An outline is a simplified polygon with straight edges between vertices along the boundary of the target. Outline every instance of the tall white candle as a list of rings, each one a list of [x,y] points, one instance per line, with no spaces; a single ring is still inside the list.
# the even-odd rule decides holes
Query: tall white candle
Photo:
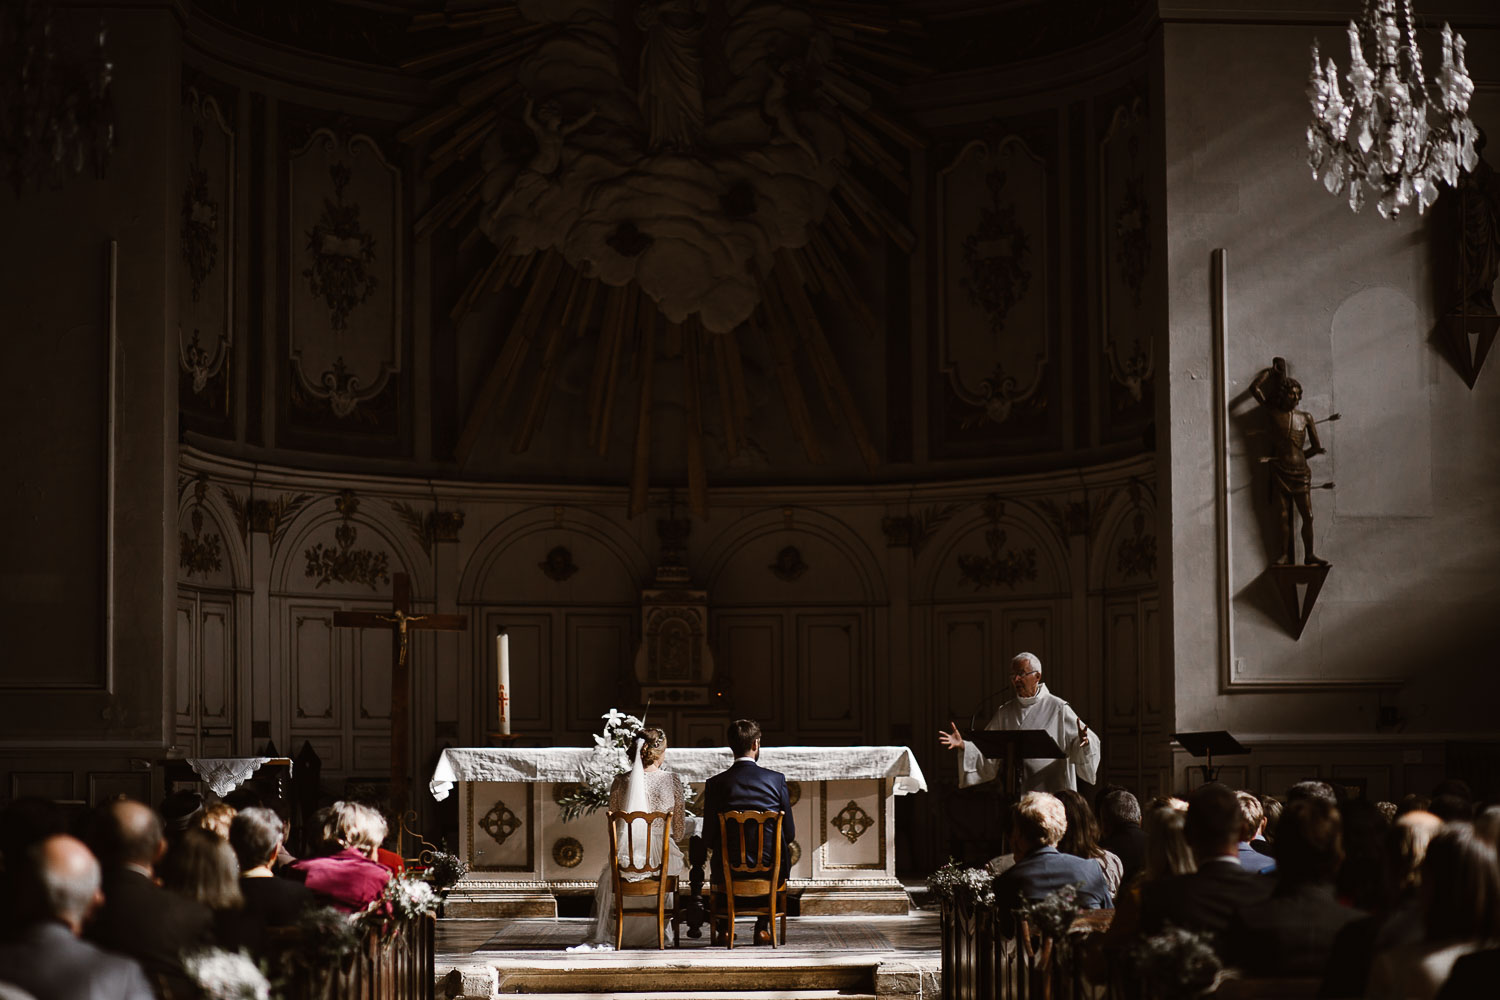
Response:
[[[499,732],[503,734],[511,734],[510,685],[510,671],[508,635],[502,628],[497,634],[496,641],[498,672],[498,689]]]

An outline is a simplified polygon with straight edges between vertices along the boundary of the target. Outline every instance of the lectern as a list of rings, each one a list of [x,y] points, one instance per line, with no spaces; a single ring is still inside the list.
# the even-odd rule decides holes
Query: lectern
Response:
[[[1212,760],[1214,753],[1224,756],[1249,754],[1250,750],[1242,745],[1228,731],[1206,731],[1202,732],[1176,733],[1173,737],[1191,756],[1207,758],[1205,764],[1195,766],[1201,769],[1204,775],[1205,783],[1216,781],[1218,769],[1213,767]]]
[[[1023,791],[1025,783],[1025,760],[1030,759],[1057,759],[1066,756],[1049,732],[1039,729],[1021,730],[981,730],[963,734],[965,740],[972,742],[986,759],[999,759],[1004,761],[1004,774],[1008,776],[1010,784],[1008,790],[1017,800]]]

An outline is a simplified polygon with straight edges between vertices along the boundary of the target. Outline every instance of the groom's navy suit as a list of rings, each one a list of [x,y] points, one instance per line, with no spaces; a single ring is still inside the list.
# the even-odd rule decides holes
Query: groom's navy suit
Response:
[[[782,826],[782,879],[786,878],[790,869],[789,846],[795,835],[789,792],[785,776],[780,772],[767,769],[748,759],[737,759],[727,770],[708,779],[705,786],[705,842],[713,852],[711,881],[722,885],[719,815],[729,811],[781,811],[784,815]],[[769,864],[772,860],[773,845],[768,837],[761,863]],[[737,846],[738,838],[730,824],[731,847]],[[754,833],[747,833],[747,846],[755,846]]]

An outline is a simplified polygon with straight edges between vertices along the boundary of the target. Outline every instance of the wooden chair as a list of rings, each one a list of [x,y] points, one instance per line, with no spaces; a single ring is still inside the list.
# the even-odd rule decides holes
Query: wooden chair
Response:
[[[671,836],[671,812],[608,812],[610,851],[617,929],[616,950],[622,947],[625,917],[650,917],[657,919],[658,949],[665,949],[665,926],[670,912],[674,947],[680,947],[681,908],[677,888],[677,876],[665,872]],[[656,896],[656,909],[625,909],[626,898]],[[660,829],[659,854],[653,862],[651,849],[656,829]],[[673,893],[673,904],[669,911],[666,905],[667,893]],[[644,859],[644,865],[634,864],[638,849]]]
[[[721,903],[726,906],[728,925],[727,945],[731,950],[734,946],[736,917],[740,915],[766,916],[769,922],[772,947],[778,947],[777,919],[780,915],[780,943],[785,942],[788,887],[782,876],[782,826],[784,814],[778,811],[729,811],[720,814],[719,862],[725,882],[724,886],[712,886],[710,898],[710,918],[715,928]],[[765,904],[741,908],[736,902],[742,897],[765,897]],[[771,863],[761,863],[766,853],[768,830],[772,835]],[[731,823],[738,837],[731,842]]]

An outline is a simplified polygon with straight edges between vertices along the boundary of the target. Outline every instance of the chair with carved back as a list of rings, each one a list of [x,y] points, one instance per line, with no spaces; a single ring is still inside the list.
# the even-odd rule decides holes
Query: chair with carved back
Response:
[[[720,814],[719,861],[725,885],[712,887],[710,898],[710,917],[716,927],[721,905],[725,908],[728,922],[727,944],[732,950],[735,940],[734,922],[737,916],[764,916],[768,918],[772,947],[785,942],[788,887],[782,873],[782,826],[784,815],[781,811],[727,811]],[[742,904],[740,899],[763,897],[764,903]],[[780,919],[779,942],[777,926],[778,915]],[[770,863],[764,862],[769,852]]]
[[[677,875],[665,872],[671,837],[671,812],[631,812],[610,810],[608,814],[610,837],[611,877],[613,882],[616,923],[616,949],[623,946],[624,922],[627,917],[656,918],[659,949],[665,949],[665,927],[670,917],[674,947],[680,947],[681,904],[677,888]],[[635,898],[656,896],[656,909],[626,909],[626,897]],[[668,908],[666,898],[669,893],[673,896],[672,905]]]

